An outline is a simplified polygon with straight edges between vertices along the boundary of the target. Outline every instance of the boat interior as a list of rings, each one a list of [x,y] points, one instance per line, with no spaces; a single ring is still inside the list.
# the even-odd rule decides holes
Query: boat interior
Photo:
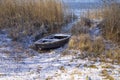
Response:
[[[61,39],[63,39],[69,36],[52,36],[45,38],[41,39],[35,43],[45,43],[58,41]]]

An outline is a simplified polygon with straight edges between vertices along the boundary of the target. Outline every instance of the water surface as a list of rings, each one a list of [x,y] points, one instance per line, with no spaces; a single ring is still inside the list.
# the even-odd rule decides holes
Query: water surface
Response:
[[[80,16],[81,13],[88,10],[97,9],[101,7],[102,5],[102,4],[101,0],[63,0],[64,3],[68,5],[68,6],[76,15]]]

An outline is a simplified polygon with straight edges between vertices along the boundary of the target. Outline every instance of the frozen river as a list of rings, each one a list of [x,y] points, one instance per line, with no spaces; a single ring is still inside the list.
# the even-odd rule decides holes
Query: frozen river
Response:
[[[63,0],[63,2],[67,4],[72,11],[77,15],[80,16],[81,12],[85,11],[89,9],[89,10],[92,9],[97,9],[101,7],[102,5],[102,4],[101,0]]]

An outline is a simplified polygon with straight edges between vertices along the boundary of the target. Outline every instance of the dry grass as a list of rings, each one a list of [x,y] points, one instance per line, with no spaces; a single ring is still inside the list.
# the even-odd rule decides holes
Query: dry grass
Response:
[[[109,64],[104,65],[106,66],[102,66],[102,68],[107,69],[114,69],[116,68]]]
[[[77,24],[71,29],[71,33],[75,35],[86,34],[89,32],[89,28],[86,26],[80,26],[79,23]]]
[[[103,10],[101,9],[94,9],[96,10],[91,10],[90,12],[90,10],[86,12],[85,12],[83,16],[85,16],[90,19],[98,19],[102,20],[103,18]]]
[[[69,43],[69,47],[70,49],[74,49],[77,50],[75,49],[82,51],[82,55],[80,55],[80,58],[86,58],[86,57],[90,59],[90,60],[95,59],[96,61],[99,56],[100,60],[100,61],[105,62],[109,62],[116,63],[120,64],[120,47],[114,47],[114,49],[113,50],[113,46],[109,49],[107,49],[107,45],[105,43],[103,38],[102,37],[98,37],[94,40],[91,40],[90,36],[88,35],[91,25],[95,23],[93,23],[89,20],[92,19],[98,19],[102,20],[98,25],[102,30],[102,32],[104,36],[105,40],[109,40],[112,41],[112,44],[116,43],[119,44],[115,46],[119,46],[120,44],[120,13],[119,15],[120,11],[120,4],[116,2],[116,0],[104,0],[105,2],[103,8],[103,9],[93,11],[89,11],[89,14],[88,12],[83,15],[88,18],[84,18],[84,17],[75,25],[74,26],[71,31],[75,36],[72,37]],[[107,2],[105,1],[109,1]],[[111,1],[113,2],[110,2]],[[108,4],[109,3],[109,6]],[[109,60],[111,61],[108,61]]]
[[[95,38],[95,40],[93,40],[91,39],[89,34],[80,34],[82,35],[74,36],[73,36],[69,42],[69,49],[79,50],[83,53],[79,56],[76,57],[83,58],[89,58],[91,60],[95,58],[97,61],[98,56],[100,59],[100,61],[104,62],[108,62],[108,59],[110,59],[110,63],[116,63],[120,64],[120,48],[118,48],[106,50],[106,48],[104,40],[101,36]],[[66,54],[68,53],[67,51]]]
[[[91,51],[96,53],[101,54],[105,51],[105,45],[104,40],[100,35],[98,38],[97,36],[92,45],[92,47]]]
[[[120,49],[118,48],[119,49],[109,50],[106,52],[106,58],[110,58],[113,62],[113,63],[116,62],[114,63],[119,63],[120,65]]]
[[[101,75],[106,78],[103,79],[114,80],[116,80],[111,76],[109,75],[107,70],[102,70],[101,74],[103,74]]]
[[[85,16],[90,19],[98,19],[103,20],[104,18],[104,20],[99,26],[102,28],[104,37],[109,40],[111,40],[116,43],[120,45],[120,13],[119,15],[120,11],[120,3],[116,2],[119,0],[102,0],[104,5],[103,6],[102,8],[97,10],[98,9],[91,11],[89,10],[88,12],[84,13],[84,17]]]
[[[109,39],[113,41],[114,42],[116,42],[120,44],[120,13],[119,15],[120,11],[120,4],[116,2],[118,0],[115,0],[111,1],[111,5],[109,1],[109,6],[107,2],[103,3],[105,4],[103,12],[103,17],[105,20],[103,28],[103,34],[107,40],[108,39]]]
[[[119,15],[120,11],[120,3],[116,2],[119,0],[102,0],[104,5],[103,6],[102,8],[97,10],[98,9],[91,11],[89,10],[88,12],[84,13],[84,17],[85,16],[90,19],[98,19],[103,20],[100,24],[99,26],[102,28],[103,33],[104,37],[108,40],[112,40],[115,44],[116,43],[120,45],[120,13]]]
[[[27,35],[35,35],[45,33],[45,28],[47,32],[47,33],[57,31],[61,28],[61,25],[65,24],[66,20],[67,20],[71,19],[66,16],[71,15],[65,10],[68,10],[67,9],[61,1],[57,0],[28,0],[0,0],[0,28],[10,28],[10,35],[14,38],[16,39],[21,37],[21,36],[23,37]],[[67,14],[65,13],[67,12]]]
[[[78,22],[72,27],[71,32],[71,33],[75,35],[86,34],[88,33],[92,24],[92,22],[89,18],[83,17],[82,16],[79,22]]]
[[[78,36],[73,36],[70,41],[69,44],[69,48],[71,49],[75,49],[83,51],[81,52],[87,52],[82,55],[84,56],[98,56],[105,51],[105,47],[103,39],[101,37],[97,37],[95,40],[91,40],[90,35],[86,34],[82,34]]]
[[[81,50],[85,51],[83,50],[88,50],[92,42],[89,35],[87,34],[82,34],[78,36],[73,36],[70,41],[69,44],[69,48],[71,49],[75,49]]]

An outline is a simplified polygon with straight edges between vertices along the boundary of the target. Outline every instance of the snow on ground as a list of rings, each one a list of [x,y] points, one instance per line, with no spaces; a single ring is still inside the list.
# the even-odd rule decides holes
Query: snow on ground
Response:
[[[109,71],[109,74],[115,78],[115,80],[120,80],[120,65],[113,65],[110,63],[105,63],[97,61],[97,62],[87,60],[87,59],[82,60],[82,59],[77,58],[80,53],[79,51],[69,50],[68,50],[66,54],[64,51],[67,47],[67,45],[66,45],[63,47],[53,50],[47,52],[39,53],[30,49],[24,49],[19,43],[15,42],[14,42],[9,38],[8,38],[6,34],[0,34],[0,73],[0,80],[86,80],[87,78],[90,80],[103,80],[103,76],[101,76],[101,71],[104,70],[103,66],[110,65],[115,68],[111,68],[105,69]],[[93,66],[95,67],[92,67]]]

